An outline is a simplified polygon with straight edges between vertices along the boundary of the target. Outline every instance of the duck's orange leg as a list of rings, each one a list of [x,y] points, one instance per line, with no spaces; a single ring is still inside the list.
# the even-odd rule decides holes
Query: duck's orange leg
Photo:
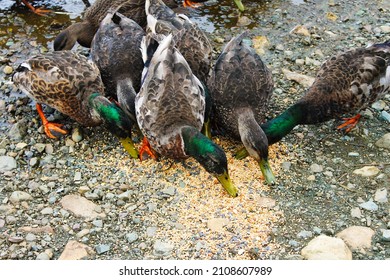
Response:
[[[358,113],[357,115],[351,118],[344,118],[342,119],[346,121],[345,122],[337,127],[337,129],[341,130],[345,129],[345,133],[347,133],[351,131],[356,125],[361,117],[360,113],[359,115]]]
[[[144,137],[142,143],[141,150],[140,148],[139,155],[140,161],[144,160],[143,159],[143,153],[146,152],[149,156],[155,160],[157,160],[157,156],[156,154],[151,147],[149,142],[146,137]]]
[[[53,135],[51,131],[54,131],[64,135],[68,133],[67,131],[60,128],[60,127],[64,126],[62,124],[52,123],[49,122],[45,116],[42,109],[41,105],[37,103],[36,106],[36,108],[40,117],[42,121],[43,127],[44,125],[44,130],[46,134],[49,138],[53,138],[53,139],[57,138],[57,137]]]
[[[183,6],[185,7],[189,7],[194,8],[198,7],[202,5],[201,3],[192,2],[191,0],[184,0],[183,2]]]
[[[47,13],[51,12],[50,10],[42,9],[33,7],[28,1],[29,0],[22,0],[23,3],[31,10],[36,14],[42,16],[46,14]]]

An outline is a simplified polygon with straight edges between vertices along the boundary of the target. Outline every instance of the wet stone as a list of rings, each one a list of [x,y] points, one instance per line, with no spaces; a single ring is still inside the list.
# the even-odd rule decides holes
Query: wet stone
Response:
[[[139,238],[137,233],[136,232],[132,232],[127,234],[126,233],[126,238],[129,243],[131,243],[135,242]]]

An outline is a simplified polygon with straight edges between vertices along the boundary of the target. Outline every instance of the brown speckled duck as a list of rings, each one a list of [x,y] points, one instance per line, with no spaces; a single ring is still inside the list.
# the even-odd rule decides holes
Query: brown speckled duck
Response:
[[[260,126],[264,119],[268,103],[273,91],[273,82],[271,73],[254,49],[246,45],[243,40],[248,34],[245,32],[240,35],[231,39],[218,58],[210,77],[208,85],[213,102],[214,108],[214,121],[226,134],[238,139],[242,142],[249,153],[259,164],[261,170],[267,183],[272,184],[275,182],[275,178],[269,165],[268,160],[268,145],[267,138]]]
[[[122,15],[122,14],[109,11],[107,15],[102,22],[95,36],[91,46],[91,57],[98,67],[100,71],[106,90],[106,95],[113,97],[131,118],[136,123],[134,103],[135,97],[140,88],[141,80],[141,76],[144,65],[140,48],[142,39],[145,34],[144,30],[134,21]]]
[[[41,108],[40,103],[46,104],[51,107],[70,117],[84,126],[96,126],[104,123],[111,133],[119,137],[120,141],[133,158],[138,158],[138,154],[131,139],[132,120],[121,109],[102,95],[104,88],[99,71],[96,65],[85,57],[70,51],[63,51],[36,55],[23,62],[16,70],[12,78],[15,85],[28,96],[37,102],[37,109],[42,119],[46,134],[51,138],[57,138],[53,135],[54,131],[65,135],[67,132],[61,129],[61,124],[52,123],[48,122],[43,113]]]
[[[60,33],[54,40],[54,50],[71,50],[77,41],[81,46],[89,48],[95,34],[99,27],[100,22],[104,19],[110,9],[118,12],[134,20],[142,27],[146,27],[145,0],[96,0],[93,5],[87,9],[83,17],[83,21],[72,24]],[[171,8],[179,7],[175,0],[163,0]]]
[[[315,81],[307,91],[305,95],[280,115],[261,126],[267,136],[269,144],[277,142],[290,132],[294,127],[300,124],[316,124],[340,117],[346,114],[353,113],[357,113],[366,108],[386,94],[390,92],[390,40],[383,43],[377,44],[364,48],[356,48],[333,56],[323,63],[317,74]],[[354,117],[346,120],[346,122],[338,127],[340,129],[346,129],[347,132],[355,126],[360,117],[360,113]],[[241,151],[236,157],[241,158],[247,155],[246,151]]]
[[[237,190],[231,181],[228,172],[226,155],[221,148],[200,132],[204,121],[205,103],[204,87],[192,72],[186,60],[174,46],[172,35],[168,35],[157,46],[149,33],[142,42],[142,49],[146,67],[143,76],[143,81],[140,92],[136,95],[136,114],[139,127],[154,149],[160,154],[169,158],[182,159],[193,157],[211,174],[215,176],[231,196],[237,196]]]
[[[177,48],[189,64],[194,74],[205,84],[209,75],[212,51],[212,46],[206,34],[198,27],[196,23],[191,22],[189,18],[185,15],[177,14],[160,0],[146,0],[145,8],[147,16],[147,31],[153,32],[153,34],[166,36],[169,34],[173,34],[173,39]]]

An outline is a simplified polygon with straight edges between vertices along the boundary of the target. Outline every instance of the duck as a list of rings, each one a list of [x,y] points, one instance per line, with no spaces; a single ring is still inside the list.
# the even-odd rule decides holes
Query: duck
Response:
[[[251,157],[255,159],[259,165],[266,182],[269,184],[275,184],[275,177],[270,166],[268,159],[268,143],[267,136],[259,125],[264,121],[266,111],[273,92],[274,85],[271,72],[254,49],[245,44],[243,40],[248,36],[248,32],[244,32],[229,41],[223,49],[216,62],[211,74],[208,85],[213,103],[214,116],[213,119],[219,129],[224,131],[228,136],[241,141]]]
[[[282,139],[297,125],[313,125],[325,122],[333,119],[337,119],[347,114],[357,114],[351,118],[344,118],[344,122],[336,128],[347,133],[355,127],[361,117],[359,112],[367,108],[372,104],[390,92],[390,40],[383,43],[374,44],[370,46],[366,47],[357,48],[345,51],[332,56],[322,64],[317,74],[313,83],[299,100],[286,109],[283,113],[261,125],[262,129],[266,133],[269,145],[276,143]],[[243,158],[249,154],[243,150],[237,153],[237,158]]]
[[[205,97],[203,85],[193,73],[186,60],[174,46],[173,35],[169,34],[159,42],[152,38],[152,34],[147,34],[141,44],[145,67],[143,74],[141,88],[135,99],[136,115],[139,127],[153,149],[162,156],[175,159],[185,159],[192,156],[206,171],[215,176],[229,194],[235,198],[239,192],[229,176],[227,158],[223,149],[200,132],[204,121],[205,103]]]
[[[102,22],[92,41],[90,54],[92,61],[96,64],[100,71],[103,82],[105,86],[105,93],[113,99],[118,101],[119,105],[128,115],[132,120],[134,124],[137,124],[135,113],[135,97],[141,86],[141,76],[144,66],[142,55],[140,48],[142,39],[146,32],[134,21],[117,12],[110,10]]]
[[[116,10],[125,16],[130,18],[137,22],[141,27],[146,28],[145,0],[96,0],[90,7],[86,9],[82,22],[77,22],[69,26],[57,35],[53,43],[54,50],[58,51],[61,50],[71,50],[77,42],[83,47],[90,48],[91,43],[95,34],[99,27],[100,22],[104,19],[107,13],[111,9]],[[164,0],[167,5],[172,8],[178,7],[176,0]]]
[[[80,54],[69,51],[63,51],[36,55],[27,59],[18,66],[12,77],[13,82],[19,89],[36,102],[37,110],[42,120],[46,135],[50,138],[57,138],[57,135],[65,134],[68,132],[62,129],[62,124],[54,123],[49,122],[43,113],[41,104],[45,104],[68,116],[77,122],[84,126],[92,127],[100,125],[104,123],[110,132],[118,137],[127,152],[134,158],[138,158],[138,152],[135,148],[131,138],[132,121],[123,110],[104,96],[104,87],[98,67],[90,60]]]
[[[194,74],[204,83],[206,83],[209,76],[213,47],[208,37],[203,30],[200,29],[197,24],[192,22],[186,15],[181,14],[177,14],[160,0],[146,0],[145,7],[147,18],[147,31],[163,38],[169,34],[173,34],[173,39],[175,43],[175,46],[184,57],[190,66]]]

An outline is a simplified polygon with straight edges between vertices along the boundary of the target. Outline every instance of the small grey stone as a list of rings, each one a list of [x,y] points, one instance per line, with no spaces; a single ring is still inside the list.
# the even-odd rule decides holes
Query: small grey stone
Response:
[[[25,239],[27,242],[31,242],[36,240],[36,235],[31,233],[28,233],[25,238]]]
[[[36,143],[34,146],[36,150],[40,153],[42,153],[45,149],[46,145],[42,143]]]
[[[6,100],[0,99],[0,112],[4,112],[6,109],[6,105],[5,101]]]
[[[388,242],[390,242],[390,230],[383,230],[382,233],[382,240]]]
[[[39,162],[38,158],[36,157],[34,157],[30,159],[29,164],[31,167],[35,167],[38,166]]]
[[[390,123],[390,113],[386,112],[387,111],[382,111],[381,114],[381,118],[385,120]]]
[[[170,196],[174,196],[176,191],[176,188],[171,186],[162,190],[162,193]]]
[[[42,253],[41,253],[37,255],[36,260],[50,260],[50,259],[49,255],[44,252]]]
[[[14,191],[11,195],[9,199],[11,203],[15,204],[21,202],[21,201],[25,201],[32,200],[32,196],[28,193],[23,191]]]
[[[299,232],[297,235],[298,238],[309,238],[313,236],[313,233],[310,231],[302,230],[304,231]]]
[[[95,249],[97,253],[98,254],[102,254],[110,250],[110,245],[106,244],[100,244],[96,246]]]
[[[318,235],[321,234],[322,230],[321,228],[317,227],[313,227],[313,232]]]
[[[374,144],[377,146],[381,148],[383,148],[390,149],[390,133],[388,133],[384,135]]]
[[[100,198],[98,194],[95,192],[89,192],[91,191],[87,192],[84,194],[85,198],[89,199],[90,200],[98,200]]]
[[[310,166],[310,170],[314,173],[319,173],[323,171],[323,167],[322,166],[315,163]]]
[[[349,151],[348,156],[353,157],[358,157],[361,155],[357,152],[350,152]]]
[[[16,223],[17,220],[15,216],[13,216],[9,215],[5,217],[6,223],[8,224],[12,224]]]
[[[361,218],[362,216],[362,214],[360,208],[356,207],[354,208],[352,208],[351,211],[351,216],[354,218]]]
[[[386,103],[382,100],[379,100],[375,102],[371,105],[371,109],[372,108],[376,110],[381,111],[386,107]]]
[[[289,240],[288,244],[293,247],[298,247],[299,245],[299,243],[295,240]]]
[[[18,151],[22,150],[28,146],[28,144],[26,143],[21,142],[17,143],[15,147],[17,151],[18,149]]]
[[[172,244],[165,242],[163,242],[159,240],[157,240],[154,245],[154,254],[157,256],[166,256],[170,254],[174,247]]]
[[[8,135],[10,138],[10,139],[18,141],[24,138],[27,134],[27,128],[25,124],[25,122],[20,121],[18,122],[12,126],[8,133]]]
[[[0,172],[4,172],[13,170],[13,169],[17,168],[17,163],[15,159],[13,157],[9,156],[0,156]]]
[[[387,194],[387,189],[385,188],[380,188],[382,189],[377,189],[375,193],[374,200],[380,203],[386,203],[388,201]]]
[[[146,229],[146,233],[148,237],[152,237],[155,236],[156,233],[158,228],[156,227],[149,227]]]
[[[102,228],[103,226],[103,221],[101,220],[96,220],[92,221],[92,223],[95,227]]]
[[[45,215],[49,215],[53,214],[53,208],[49,207],[46,207],[41,210],[41,214]]]
[[[283,169],[287,171],[290,170],[291,166],[291,162],[283,162],[281,166],[282,166]]]
[[[82,176],[81,172],[77,171],[76,173],[75,171],[74,180],[75,181],[78,182],[76,181],[81,181]]]
[[[24,241],[24,238],[20,236],[10,236],[8,239],[9,242],[14,243],[20,243]]]
[[[376,204],[371,200],[360,204],[359,203],[359,207],[360,207],[366,210],[373,211],[377,211],[378,209],[378,205]]]
[[[48,154],[52,154],[54,151],[53,145],[51,144],[46,144],[45,147],[45,152]]]
[[[137,239],[138,241],[138,234],[136,232],[133,232],[126,234],[126,238],[129,243],[132,243],[136,241]]]
[[[4,227],[5,225],[5,220],[4,219],[0,219],[0,229]]]

